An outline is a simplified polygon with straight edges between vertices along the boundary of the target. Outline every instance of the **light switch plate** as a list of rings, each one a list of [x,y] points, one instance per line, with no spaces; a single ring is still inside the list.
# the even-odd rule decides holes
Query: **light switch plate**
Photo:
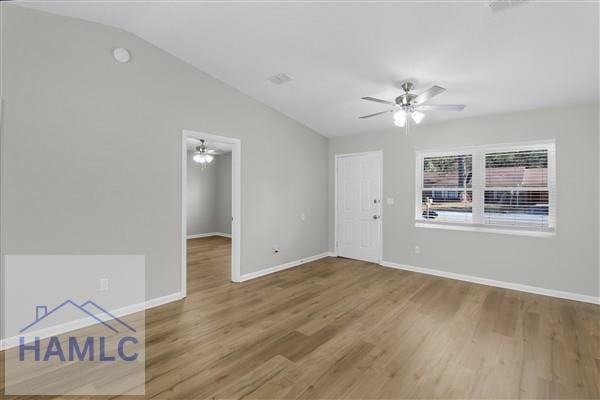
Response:
[[[394,198],[387,198],[387,204],[389,205],[393,205],[394,203]]]

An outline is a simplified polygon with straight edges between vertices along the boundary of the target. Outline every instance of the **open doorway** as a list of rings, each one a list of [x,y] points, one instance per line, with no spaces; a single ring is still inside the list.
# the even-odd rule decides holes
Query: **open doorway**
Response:
[[[187,288],[190,283],[188,278],[206,281],[210,278],[215,280],[222,279],[226,274],[232,282],[240,282],[240,191],[241,177],[240,160],[241,142],[237,139],[191,131],[184,129],[182,137],[182,244],[181,286],[183,294],[187,296]],[[192,276],[189,272],[189,268],[194,268]]]

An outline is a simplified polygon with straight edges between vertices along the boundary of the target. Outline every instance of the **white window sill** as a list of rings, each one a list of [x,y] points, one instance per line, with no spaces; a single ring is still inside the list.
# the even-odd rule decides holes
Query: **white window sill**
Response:
[[[556,231],[552,229],[546,230],[533,230],[505,227],[499,227],[457,223],[431,222],[421,221],[417,220],[414,227],[421,228],[449,230],[481,232],[501,234],[537,237],[552,237],[556,235]]]

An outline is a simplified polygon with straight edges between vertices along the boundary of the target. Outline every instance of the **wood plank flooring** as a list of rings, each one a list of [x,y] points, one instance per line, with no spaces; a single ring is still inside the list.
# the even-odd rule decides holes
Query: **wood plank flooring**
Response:
[[[600,306],[518,292],[385,268],[369,263],[339,258],[328,258],[240,284],[230,284],[230,240],[220,237],[188,240],[188,298],[146,312],[146,398],[167,399],[281,399],[520,398],[600,398]]]

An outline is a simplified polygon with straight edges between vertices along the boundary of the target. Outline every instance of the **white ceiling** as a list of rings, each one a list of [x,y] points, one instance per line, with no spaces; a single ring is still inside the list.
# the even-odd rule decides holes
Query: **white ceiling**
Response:
[[[461,113],[440,112],[427,114],[425,122],[429,122],[487,114],[598,101],[598,4],[594,2],[530,2],[508,10],[492,12],[485,1],[463,2],[305,2],[293,1],[271,2],[156,2],[49,1],[26,3],[32,7],[119,27],[131,32],[326,136],[366,133],[392,127],[392,114],[360,121],[358,116],[385,110],[387,106],[360,100],[361,96],[373,96],[391,100],[400,93],[396,83],[407,78],[416,81],[416,92],[437,84],[448,88],[431,103],[467,103],[467,109]],[[294,79],[279,87],[266,79],[282,71]]]

